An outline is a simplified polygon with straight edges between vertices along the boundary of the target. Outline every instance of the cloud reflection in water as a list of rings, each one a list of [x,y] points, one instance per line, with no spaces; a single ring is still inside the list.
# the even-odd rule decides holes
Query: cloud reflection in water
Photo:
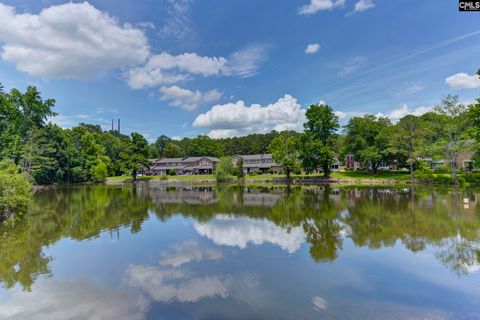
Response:
[[[305,239],[305,233],[301,227],[282,228],[276,225],[272,222],[266,219],[255,219],[244,217],[232,217],[228,215],[218,215],[213,219],[203,224],[195,223],[194,226],[195,230],[201,235],[206,237],[211,240],[217,245],[236,246],[244,250],[250,242],[256,245],[261,245],[267,242],[278,246],[289,253],[293,253],[298,250]]]

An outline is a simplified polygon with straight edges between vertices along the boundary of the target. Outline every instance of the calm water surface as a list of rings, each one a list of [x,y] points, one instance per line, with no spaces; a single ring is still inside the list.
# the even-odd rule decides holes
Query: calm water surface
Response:
[[[393,189],[306,187],[302,188],[221,186],[217,187],[169,186],[144,184],[135,186],[100,186],[60,189],[37,194],[30,212],[21,223],[0,227],[0,319],[134,319],[480,319],[480,204],[480,193],[473,190]]]

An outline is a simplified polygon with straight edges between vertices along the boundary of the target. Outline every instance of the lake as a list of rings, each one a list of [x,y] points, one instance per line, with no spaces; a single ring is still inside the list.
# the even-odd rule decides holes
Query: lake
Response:
[[[480,193],[474,190],[334,187],[310,186],[301,187],[269,186],[195,186],[187,185],[171,186],[151,183],[147,184],[112,186],[80,186],[36,193],[30,211],[21,222],[0,227],[0,319],[282,319],[480,319]]]

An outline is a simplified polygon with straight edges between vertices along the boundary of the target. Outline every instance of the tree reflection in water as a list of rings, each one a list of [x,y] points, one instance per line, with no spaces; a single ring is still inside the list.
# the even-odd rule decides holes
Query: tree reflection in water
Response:
[[[476,201],[480,196],[471,191],[426,189],[364,188],[299,187],[265,186],[169,186],[145,184],[143,185],[118,187],[100,186],[62,188],[36,194],[30,213],[15,225],[4,225],[0,227],[0,283],[9,288],[18,284],[28,291],[39,275],[50,275],[49,264],[52,258],[45,255],[44,248],[64,237],[79,240],[95,237],[106,231],[117,237],[119,228],[127,228],[133,233],[141,231],[142,224],[153,212],[162,222],[178,214],[195,219],[199,223],[209,222],[220,214],[235,218],[266,219],[287,232],[299,228],[303,229],[312,259],[317,262],[334,261],[341,253],[343,243],[347,237],[357,246],[374,249],[401,244],[413,253],[424,250],[429,246],[434,247],[438,261],[460,276],[480,267],[480,229],[479,208]],[[469,198],[468,206],[463,204],[463,198]]]

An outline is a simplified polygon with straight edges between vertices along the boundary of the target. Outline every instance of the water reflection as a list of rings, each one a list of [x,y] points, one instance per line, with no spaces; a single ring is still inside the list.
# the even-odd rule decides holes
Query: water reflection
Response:
[[[45,253],[45,249],[65,237],[79,241],[107,233],[117,237],[120,229],[127,229],[132,233],[138,233],[151,213],[164,222],[178,215],[194,220],[194,230],[220,247],[203,248],[192,239],[173,245],[161,254],[157,265],[131,265],[128,270],[128,283],[146,292],[157,300],[196,301],[204,296],[227,296],[232,290],[234,279],[249,285],[256,283],[252,275],[230,275],[194,277],[180,268],[190,263],[207,260],[216,261],[224,258],[220,246],[243,248],[254,245],[271,244],[290,254],[296,253],[306,241],[311,258],[318,263],[331,262],[341,256],[346,239],[350,239],[355,246],[376,249],[393,246],[399,244],[411,252],[421,252],[429,247],[434,248],[436,259],[457,275],[466,275],[480,269],[480,224],[478,203],[480,195],[472,191],[455,191],[424,189],[392,189],[308,187],[300,188],[227,186],[211,187],[137,185],[120,187],[97,186],[55,190],[37,194],[31,211],[20,224],[0,226],[0,281],[4,287],[10,288],[17,284],[28,291],[40,275],[51,275],[50,265],[52,258]]]
[[[195,240],[189,239],[191,240],[186,240],[179,244],[175,244],[171,246],[172,251],[164,251],[160,253],[161,258],[160,265],[172,266],[173,267],[178,267],[184,264],[189,263],[193,261],[199,262],[205,260],[219,260],[223,258],[223,255],[221,250],[214,248],[205,249],[200,246]]]
[[[244,250],[249,243],[256,245],[261,245],[265,243],[270,243],[278,246],[289,253],[292,253],[299,249],[305,238],[305,234],[302,228],[298,227],[294,227],[286,228],[277,226],[272,222],[266,219],[255,219],[244,217],[236,217],[225,214],[219,214],[214,218],[207,222],[194,224],[195,230],[201,235],[206,237],[211,240],[217,245],[236,246]]]
[[[0,225],[0,283],[9,288],[18,283],[28,291],[39,275],[50,275],[49,264],[52,258],[45,255],[43,248],[50,245],[64,237],[81,240],[97,236],[104,231],[111,232],[114,236],[122,226],[128,226],[133,234],[139,232],[143,221],[148,218],[149,199],[140,196],[135,188],[83,187],[79,188],[68,188],[37,194],[30,212],[25,218],[14,225]]]
[[[33,285],[30,293],[16,288],[12,290],[10,299],[0,305],[0,319],[26,320],[79,319],[106,319],[129,320],[142,320],[149,305],[148,300],[141,296],[124,290],[112,289],[108,287],[81,280],[75,280],[59,281],[54,280],[38,285]]]

